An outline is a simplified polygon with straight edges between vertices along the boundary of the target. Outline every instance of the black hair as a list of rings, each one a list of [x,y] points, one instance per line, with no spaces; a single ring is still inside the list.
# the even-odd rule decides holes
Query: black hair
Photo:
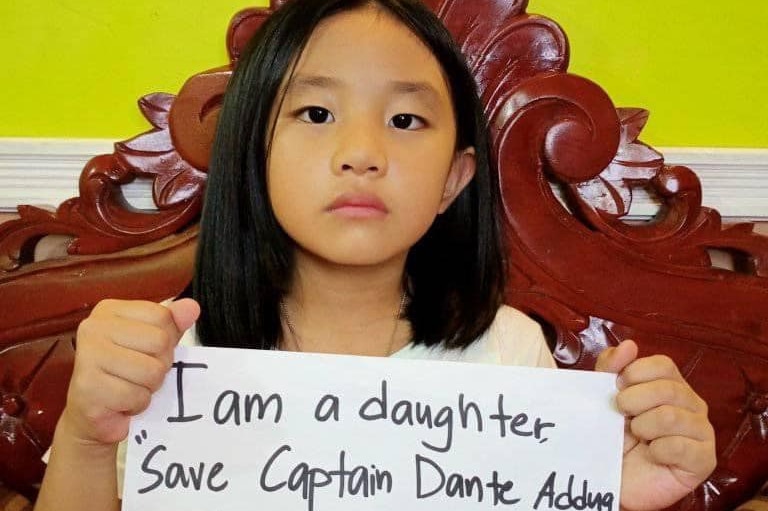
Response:
[[[373,4],[404,24],[429,48],[441,66],[451,93],[457,128],[457,149],[475,147],[476,174],[470,183],[409,252],[405,267],[409,300],[404,315],[410,321],[414,342],[431,346],[442,342],[448,348],[465,348],[488,328],[503,300],[505,268],[498,213],[500,201],[497,171],[492,168],[487,127],[475,82],[456,43],[439,19],[418,0],[291,0],[270,16],[255,34],[240,57],[225,94],[211,157],[192,294],[203,310],[196,329],[203,345],[275,349],[281,337],[279,302],[288,291],[293,268],[293,242],[280,227],[271,208],[266,185],[270,109],[280,98],[282,82],[289,75],[315,28],[323,20],[335,14]]]

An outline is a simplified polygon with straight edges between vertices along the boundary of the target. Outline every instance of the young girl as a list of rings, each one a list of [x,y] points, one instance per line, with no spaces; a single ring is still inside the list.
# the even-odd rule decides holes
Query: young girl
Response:
[[[224,100],[210,169],[194,285],[194,297],[165,305],[142,302],[104,301],[78,329],[78,349],[67,404],[57,427],[49,464],[36,510],[118,510],[116,463],[117,444],[127,436],[129,418],[146,408],[171,365],[174,348],[186,330],[188,342],[216,346],[440,359],[552,367],[553,363],[536,323],[502,303],[505,270],[497,210],[499,190],[495,171],[491,168],[485,123],[472,76],[446,30],[418,0],[294,0],[276,12],[256,35],[239,62]],[[617,403],[628,418],[620,505],[627,509],[659,509],[674,503],[698,485],[714,468],[714,436],[704,403],[687,385],[671,361],[663,357],[636,359],[637,346],[628,341],[602,354],[597,369],[619,373]]]

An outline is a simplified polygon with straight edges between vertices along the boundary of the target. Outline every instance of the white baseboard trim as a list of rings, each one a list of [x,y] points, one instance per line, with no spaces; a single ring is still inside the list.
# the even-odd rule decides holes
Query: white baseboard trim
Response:
[[[99,139],[0,138],[0,212],[15,212],[17,204],[30,204],[54,207],[67,199],[78,195],[78,177],[85,163],[93,156],[112,152],[113,140]],[[768,149],[677,148],[679,147],[656,148],[664,155],[667,163],[689,166],[698,174],[704,190],[704,205],[719,210],[723,216],[732,219],[768,221]],[[129,202],[139,208],[152,209],[151,186],[147,180],[124,186],[124,194]],[[634,218],[648,217],[654,214],[658,207],[651,197],[635,197],[631,213]]]

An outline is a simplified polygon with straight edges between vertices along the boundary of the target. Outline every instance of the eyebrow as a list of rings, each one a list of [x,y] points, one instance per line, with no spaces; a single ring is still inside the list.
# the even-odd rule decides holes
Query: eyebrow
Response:
[[[433,85],[425,81],[414,81],[394,80],[389,83],[390,89],[396,94],[413,94],[422,96],[431,103],[438,103],[440,95]],[[295,75],[288,86],[288,92],[307,88],[338,89],[343,87],[342,81],[330,76],[316,75]]]
[[[393,81],[391,84],[393,91],[397,93],[408,94],[425,94],[434,97],[435,99],[439,97],[437,90],[432,85],[427,82],[419,81],[415,82],[407,81]]]
[[[288,85],[288,90],[310,88],[340,88],[342,84],[340,80],[332,77],[317,75],[295,75]]]

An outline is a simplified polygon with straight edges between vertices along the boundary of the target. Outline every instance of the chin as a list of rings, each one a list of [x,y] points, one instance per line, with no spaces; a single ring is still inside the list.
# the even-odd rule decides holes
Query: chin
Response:
[[[403,265],[408,251],[389,251],[378,249],[369,245],[362,250],[359,246],[346,250],[339,250],[329,251],[325,253],[314,253],[313,258],[334,266],[341,266],[361,269],[382,266],[387,266],[401,261]]]

